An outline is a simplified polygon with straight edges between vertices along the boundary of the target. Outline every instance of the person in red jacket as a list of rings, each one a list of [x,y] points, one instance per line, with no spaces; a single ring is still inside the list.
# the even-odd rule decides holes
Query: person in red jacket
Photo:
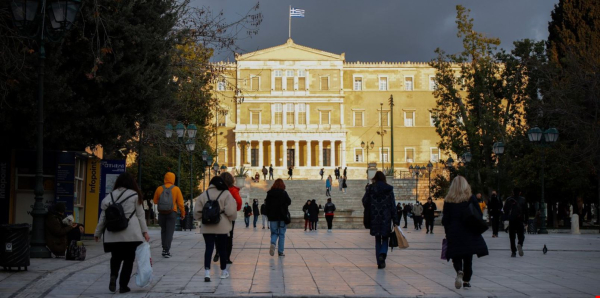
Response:
[[[222,172],[220,176],[228,187],[231,194],[234,198],[236,202],[237,206],[237,211],[240,211],[242,207],[242,201],[241,197],[239,193],[240,188],[234,186],[235,180],[231,173],[227,172]],[[229,234],[228,244],[227,249],[228,254],[227,259],[227,264],[233,264],[230,258],[232,250],[233,244],[233,232],[235,221],[232,221],[232,229]],[[213,260],[214,262],[218,262],[220,257],[217,250]]]

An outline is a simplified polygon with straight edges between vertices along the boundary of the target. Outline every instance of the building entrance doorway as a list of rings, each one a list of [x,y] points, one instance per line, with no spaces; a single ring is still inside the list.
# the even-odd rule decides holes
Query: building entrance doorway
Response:
[[[287,149],[287,164],[286,162],[287,167],[294,166],[295,154],[295,149]]]
[[[332,166],[331,163],[331,149],[323,149],[323,166],[329,167]]]

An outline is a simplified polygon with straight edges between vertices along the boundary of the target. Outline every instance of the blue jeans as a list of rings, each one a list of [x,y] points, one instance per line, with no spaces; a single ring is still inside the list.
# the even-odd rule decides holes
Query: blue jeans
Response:
[[[255,229],[256,228],[257,220],[258,222],[259,215],[255,214],[254,217],[253,225]]]
[[[271,244],[274,245],[277,243],[277,239],[279,238],[278,245],[278,253],[281,254],[284,252],[285,237],[286,229],[286,224],[282,221],[270,221],[271,237]]]
[[[388,241],[389,237],[375,236],[376,245],[376,259],[379,266],[379,255],[383,253],[383,254],[387,254],[388,250]]]
[[[245,215],[244,219],[246,227],[249,227],[250,217],[246,217]]]

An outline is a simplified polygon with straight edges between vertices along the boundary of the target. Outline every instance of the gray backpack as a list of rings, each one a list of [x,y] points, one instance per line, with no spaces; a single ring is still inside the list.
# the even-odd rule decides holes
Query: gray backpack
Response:
[[[163,187],[163,191],[160,196],[158,201],[158,205],[157,208],[160,214],[169,214],[173,212],[173,198],[171,190],[173,189],[174,185],[170,186],[172,187],[166,188],[164,184]]]

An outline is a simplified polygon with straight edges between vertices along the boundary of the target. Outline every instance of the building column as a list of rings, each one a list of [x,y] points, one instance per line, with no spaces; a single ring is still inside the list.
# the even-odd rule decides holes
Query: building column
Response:
[[[259,146],[259,155],[258,166],[261,167],[264,165],[264,153],[263,142],[261,139],[258,144]]]
[[[235,148],[236,146],[236,153],[235,166],[239,168],[241,165],[241,153],[240,144],[239,146],[236,142]]]
[[[312,142],[311,140],[307,140],[307,145],[306,162],[306,167],[311,167],[312,165],[312,148],[311,144]]]
[[[271,140],[270,147],[270,163],[271,165],[276,166],[275,159],[275,140]]]
[[[300,152],[299,147],[299,141],[296,140],[295,142],[294,153],[295,151],[294,158],[294,165],[295,167],[299,167],[300,166],[299,161],[299,156]]]
[[[341,151],[340,166],[342,167],[346,167],[346,154],[347,156],[346,149],[346,143],[343,139],[341,142]]]
[[[317,152],[318,159],[318,163],[319,167],[323,167],[323,140],[319,140],[318,143],[318,154]]]
[[[285,168],[287,168],[287,140],[283,140],[282,152],[282,166]]]
[[[335,140],[331,140],[333,141],[330,141],[331,145],[331,161],[330,165],[331,167],[335,167],[336,150],[335,149]]]
[[[287,105],[286,103],[282,103],[282,128],[285,128],[287,123]]]
[[[247,164],[251,164],[251,141],[248,141],[246,147],[246,162]]]

